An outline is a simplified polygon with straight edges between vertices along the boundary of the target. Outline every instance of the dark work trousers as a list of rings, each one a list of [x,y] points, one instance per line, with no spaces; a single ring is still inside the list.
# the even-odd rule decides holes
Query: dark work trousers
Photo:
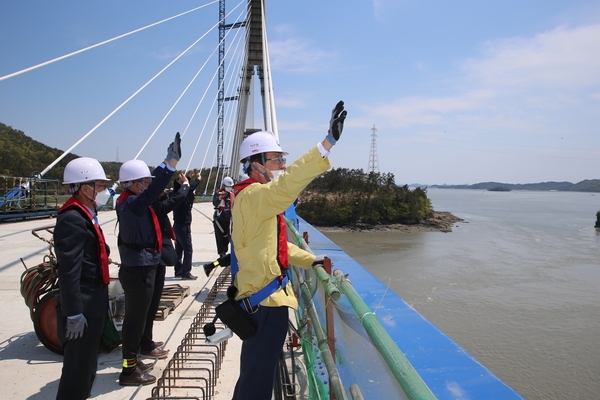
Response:
[[[233,400],[270,400],[272,395],[275,373],[287,332],[288,324],[288,307],[265,307],[261,306],[251,317],[257,325],[256,333],[251,337],[243,341],[241,350],[240,375],[236,384],[234,393]]]
[[[56,400],[74,400],[79,399],[84,400],[90,395],[91,389],[96,375],[99,345],[103,330],[105,318],[87,318],[88,325],[84,332],[83,336],[74,340],[66,340],[65,336],[66,316],[62,316],[60,310],[57,310],[57,328],[58,338],[64,351],[63,366]]]
[[[230,220],[224,221],[216,219],[213,222],[217,251],[220,257],[224,255],[228,252],[228,249],[230,237]]]
[[[142,351],[152,351],[156,347],[153,340],[153,323],[160,304],[160,300],[164,286],[164,282],[166,273],[166,266],[161,262],[156,268],[154,290],[150,306],[146,318],[146,322],[144,332],[141,340],[140,347]]]
[[[182,276],[191,273],[193,249],[192,244],[191,229],[190,224],[179,224],[175,223],[173,226],[176,238],[176,243],[175,248],[178,260],[174,267],[175,276]]]
[[[122,351],[124,359],[131,359],[136,358],[140,350],[140,343],[145,327],[147,314],[153,297],[156,269],[156,265],[148,266],[125,266],[121,265],[119,272],[119,279],[124,290],[125,298],[125,314],[122,329]]]

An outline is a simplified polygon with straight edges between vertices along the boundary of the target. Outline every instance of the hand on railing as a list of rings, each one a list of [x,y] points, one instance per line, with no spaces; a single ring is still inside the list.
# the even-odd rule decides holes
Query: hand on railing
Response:
[[[315,258],[314,262],[311,264],[314,265],[312,266],[321,264],[320,265],[324,264],[325,259],[329,258],[326,256],[328,255],[322,254],[320,255],[316,255]]]

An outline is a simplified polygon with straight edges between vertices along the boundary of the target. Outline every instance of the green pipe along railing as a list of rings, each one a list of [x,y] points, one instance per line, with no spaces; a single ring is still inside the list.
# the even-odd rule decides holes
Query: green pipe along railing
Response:
[[[295,290],[299,291],[306,305],[303,316],[299,310],[297,316],[299,326],[303,324],[299,321],[308,320],[315,333],[319,350],[326,366],[329,377],[330,388],[336,399],[347,399],[348,395],[343,385],[335,363],[335,340],[333,332],[332,309],[327,310],[331,303],[339,301],[342,295],[347,299],[375,347],[381,355],[390,371],[400,385],[406,396],[409,400],[424,399],[436,399],[434,395],[380,322],[376,315],[362,299],[353,287],[351,283],[339,269],[331,273],[331,260],[326,259],[324,265],[313,266],[306,274],[307,278],[302,278],[298,268],[294,268],[294,274],[292,280]],[[312,296],[316,290],[317,281],[320,282],[326,296],[326,304],[325,309],[327,329],[323,329],[319,315],[312,300]],[[312,252],[302,235],[298,233],[291,221],[287,220],[288,230],[291,240],[303,249]],[[359,389],[354,383],[349,386],[352,398],[356,400],[363,397]],[[306,365],[312,365],[315,355],[311,354]],[[303,336],[303,343],[312,343],[311,339]]]

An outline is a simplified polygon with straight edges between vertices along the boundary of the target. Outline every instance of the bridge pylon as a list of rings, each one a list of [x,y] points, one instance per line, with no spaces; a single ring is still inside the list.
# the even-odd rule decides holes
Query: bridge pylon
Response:
[[[238,105],[234,137],[231,156],[230,176],[236,179],[241,178],[238,156],[241,143],[246,136],[257,130],[254,126],[247,126],[248,116],[248,111],[253,109],[249,105],[253,104],[254,75],[256,74],[260,81],[260,93],[262,102],[264,125],[262,129],[272,131],[278,139],[278,130],[277,125],[270,65],[266,29],[265,7],[264,0],[248,0],[248,17],[244,25],[246,29],[246,40],[244,52],[244,60],[241,73],[241,80],[237,95]]]

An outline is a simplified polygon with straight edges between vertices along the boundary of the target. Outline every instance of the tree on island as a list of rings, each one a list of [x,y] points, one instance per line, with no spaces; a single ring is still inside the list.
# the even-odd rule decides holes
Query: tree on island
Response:
[[[431,211],[431,203],[426,194],[426,189],[421,188],[409,189],[408,185],[398,186],[392,173],[366,173],[361,169],[353,169],[337,168],[329,171],[313,180],[300,196],[296,212],[309,223],[315,225],[341,225],[366,224],[372,225],[381,224],[415,224],[427,218]]]

